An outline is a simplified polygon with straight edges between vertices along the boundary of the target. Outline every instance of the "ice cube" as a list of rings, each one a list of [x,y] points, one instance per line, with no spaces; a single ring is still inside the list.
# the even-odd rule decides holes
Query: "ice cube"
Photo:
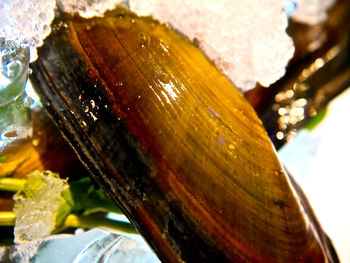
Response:
[[[16,215],[15,227],[14,231],[16,243],[23,241],[34,240],[48,236],[55,227],[56,214],[58,210],[64,202],[61,192],[66,189],[68,185],[65,180],[60,179],[57,174],[48,171],[42,172],[36,171],[28,175],[27,182],[23,190],[14,196],[15,203],[14,210],[13,210]]]
[[[51,30],[49,26],[54,17],[54,9],[56,4],[55,0],[6,0],[0,2],[0,24],[2,25],[0,28],[0,37],[3,37],[8,40],[17,40],[19,45],[30,47],[30,62],[36,60],[37,56],[36,48],[42,45],[44,38],[50,34]]]
[[[110,263],[117,262],[140,263],[160,263],[160,261],[148,246],[143,239],[134,235],[121,235],[110,233],[100,229],[92,229],[92,230],[74,235],[56,235],[34,241],[22,243],[12,246],[0,249],[0,262],[7,262],[30,263],[28,262],[44,263],[48,262],[53,263],[82,263],[86,262],[93,263]]]

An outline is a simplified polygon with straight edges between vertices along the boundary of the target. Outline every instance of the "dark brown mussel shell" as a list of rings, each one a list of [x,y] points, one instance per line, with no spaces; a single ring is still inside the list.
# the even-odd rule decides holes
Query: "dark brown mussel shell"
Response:
[[[121,9],[106,13],[103,18],[83,19],[77,16],[62,14],[54,21],[53,32],[39,51],[39,59],[31,66],[33,70],[32,81],[43,103],[93,177],[110,197],[119,205],[163,262],[336,262],[336,257],[328,247],[328,240],[314,219],[311,210],[298,196],[277,158],[274,149],[254,111],[242,96],[232,85],[207,59],[196,46],[169,28],[149,18],[139,18]]]
[[[322,23],[311,26],[290,21],[287,31],[293,39],[295,47],[295,53],[287,68],[285,76],[267,89],[259,86],[245,94],[247,99],[255,109],[277,150],[293,138],[298,130],[304,127],[311,127],[324,116],[327,104],[334,98],[350,86],[350,0],[338,0],[328,11],[328,19]]]

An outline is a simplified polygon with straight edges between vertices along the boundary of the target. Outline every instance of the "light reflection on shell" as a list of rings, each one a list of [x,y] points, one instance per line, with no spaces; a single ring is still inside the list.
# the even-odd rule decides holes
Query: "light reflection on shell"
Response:
[[[254,111],[241,95],[195,46],[168,28],[148,18],[141,19],[123,10],[117,10],[106,14],[104,18],[84,19],[63,14],[55,21],[53,33],[39,52],[39,59],[33,66],[32,80],[42,100],[58,125],[94,178],[111,198],[119,205],[164,262],[333,262],[326,238],[306,204],[300,202],[278,160],[271,144]],[[59,18],[68,27],[59,27]],[[309,225],[313,225],[317,232],[313,232]],[[140,37],[140,31],[147,39]]]

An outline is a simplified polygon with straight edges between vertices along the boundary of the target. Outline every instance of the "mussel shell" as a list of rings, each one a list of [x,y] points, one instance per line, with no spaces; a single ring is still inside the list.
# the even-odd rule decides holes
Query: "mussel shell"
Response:
[[[328,103],[339,94],[349,87],[350,81],[350,2],[346,0],[338,0],[328,11],[327,21],[311,26],[290,21],[287,30],[294,42],[295,50],[294,56],[287,67],[285,76],[268,88],[259,86],[245,94],[247,99],[255,109],[277,150],[293,138],[298,130],[310,124],[310,120],[321,120]]]
[[[321,241],[322,231],[316,233],[312,221],[305,212],[276,156],[274,149],[254,111],[243,97],[194,45],[169,28],[149,18],[139,18],[123,10],[119,9],[108,13],[103,18],[83,19],[77,16],[62,14],[54,21],[53,32],[39,51],[39,60],[32,65],[33,70],[32,81],[44,104],[82,161],[107,194],[119,205],[152,247],[163,262],[327,262],[327,248]]]

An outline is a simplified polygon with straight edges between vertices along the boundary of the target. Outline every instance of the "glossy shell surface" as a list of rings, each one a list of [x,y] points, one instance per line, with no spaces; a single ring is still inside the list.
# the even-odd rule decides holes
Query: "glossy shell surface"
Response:
[[[84,19],[63,14],[54,22],[53,32],[39,51],[39,60],[34,64],[32,80],[45,106],[92,175],[105,191],[123,210],[152,247],[163,262],[327,262],[331,260],[324,242],[325,236],[305,210],[276,156],[274,149],[253,109],[227,79],[207,59],[198,48],[168,27],[148,18],[139,18],[121,9],[106,14],[104,18]]]

